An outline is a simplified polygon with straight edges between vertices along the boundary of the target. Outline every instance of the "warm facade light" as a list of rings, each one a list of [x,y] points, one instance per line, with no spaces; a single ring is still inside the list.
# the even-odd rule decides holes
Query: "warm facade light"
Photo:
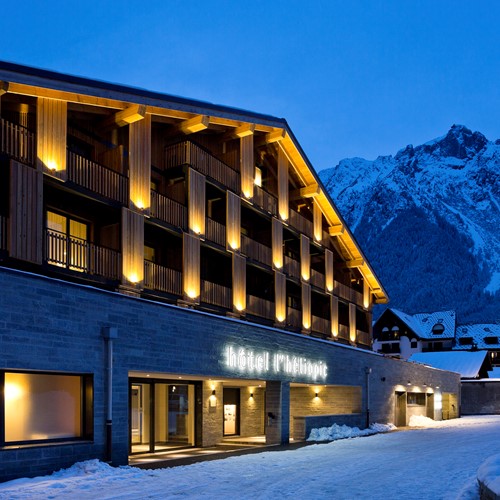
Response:
[[[140,281],[139,277],[137,273],[131,273],[127,278],[127,279],[130,283],[134,283],[134,284],[139,282]]]
[[[47,168],[52,171],[57,171],[58,169],[56,162],[52,160],[48,160],[46,164]]]
[[[254,182],[256,186],[261,187],[262,185],[262,172],[260,168],[259,167],[255,167],[255,175]]]
[[[370,288],[365,278],[363,281],[363,306],[365,309],[369,309],[371,304],[370,295]]]

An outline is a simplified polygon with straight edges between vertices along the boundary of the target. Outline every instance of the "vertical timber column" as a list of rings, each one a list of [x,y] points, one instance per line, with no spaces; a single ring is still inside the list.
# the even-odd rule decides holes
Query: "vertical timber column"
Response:
[[[368,310],[372,307],[371,306],[370,287],[369,286],[366,280],[367,279],[363,279],[363,305],[364,309]]]
[[[307,332],[311,329],[311,284],[303,282],[301,287],[302,297],[302,326],[304,331]]]
[[[287,310],[286,299],[286,278],[285,274],[275,269],[275,317],[278,324],[282,324],[286,319]]]
[[[334,338],[337,338],[339,334],[339,306],[338,297],[332,295],[330,300],[331,322],[331,333]]]
[[[273,381],[266,381],[266,416],[267,420],[266,435],[266,445],[275,445],[288,444],[290,435],[290,386],[289,382]]]
[[[42,264],[43,254],[43,176],[42,171],[12,160],[10,160],[10,216],[9,255],[14,258],[38,264]]]
[[[130,208],[134,210],[141,211],[146,215],[149,215],[151,194],[151,115],[147,113],[142,120],[136,121],[129,125],[129,198]]]
[[[349,338],[352,344],[356,342],[356,304],[352,303],[349,303]]]
[[[141,214],[126,208],[122,206],[122,288],[124,291],[137,292],[142,289],[144,277],[144,216]]]
[[[308,282],[310,279],[310,241],[308,237],[302,234],[300,236],[300,247],[301,269],[301,277],[303,281]]]
[[[65,181],[67,179],[66,162],[67,128],[67,102],[43,97],[37,97],[37,104],[37,169],[47,173]]]
[[[243,256],[237,253],[233,253],[233,309],[238,313],[242,313],[246,308],[246,257]]]
[[[254,192],[254,171],[255,167],[254,162],[254,138],[253,133],[240,138],[241,160],[241,190],[244,197],[249,200],[253,198]]]
[[[322,212],[317,202],[313,198],[313,230],[314,240],[319,243],[321,243],[323,238]]]
[[[184,297],[192,302],[199,301],[200,293],[200,240],[198,236],[184,232],[183,237],[183,289]]]
[[[226,246],[229,251],[239,251],[241,247],[241,198],[230,191],[227,191],[226,206]]]
[[[289,193],[288,160],[284,152],[280,146],[278,149],[278,212],[282,221],[287,221],[289,217]]]
[[[272,220],[272,253],[273,265],[275,269],[280,270],[283,268],[283,224],[277,219],[273,217]]]
[[[206,192],[206,179],[204,175],[189,167],[188,172],[188,223],[190,232],[203,238],[205,234]]]
[[[334,288],[334,270],[333,253],[330,249],[325,249],[325,289],[327,293],[332,293]]]

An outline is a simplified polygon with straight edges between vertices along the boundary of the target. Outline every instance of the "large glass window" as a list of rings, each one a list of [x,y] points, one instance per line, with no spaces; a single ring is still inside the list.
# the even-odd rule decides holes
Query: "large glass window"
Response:
[[[92,385],[90,376],[34,373],[2,372],[3,381],[4,431],[4,444],[23,442],[81,438],[87,438],[91,435],[92,419]]]

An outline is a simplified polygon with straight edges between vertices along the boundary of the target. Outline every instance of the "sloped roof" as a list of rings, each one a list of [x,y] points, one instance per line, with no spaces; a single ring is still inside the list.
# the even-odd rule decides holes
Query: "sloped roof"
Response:
[[[403,312],[396,309],[390,308],[390,311],[395,315],[411,329],[416,335],[420,336],[420,326],[419,322],[415,320],[413,316]]]
[[[453,339],[455,335],[455,326],[456,316],[455,311],[443,311],[431,313],[422,313],[411,315],[398,310],[390,308],[390,311],[394,314],[410,328],[419,338],[436,340],[443,339]],[[444,330],[442,334],[433,334],[433,327],[437,324],[443,324]]]
[[[472,325],[461,325],[456,327],[456,336],[457,342],[454,349],[461,350],[471,350],[471,345],[461,345],[458,339],[465,338],[472,338],[472,342],[476,345],[478,349],[500,349],[500,324],[474,324]],[[485,343],[485,337],[497,337],[497,343]]]
[[[479,377],[483,364],[487,362],[487,351],[444,351],[438,352],[415,353],[407,360],[416,363],[423,364],[440,369],[455,372],[460,374],[462,378],[475,378]]]

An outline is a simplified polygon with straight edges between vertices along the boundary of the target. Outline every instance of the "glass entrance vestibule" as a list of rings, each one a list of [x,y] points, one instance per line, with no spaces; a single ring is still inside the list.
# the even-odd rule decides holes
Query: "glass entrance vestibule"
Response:
[[[129,380],[130,436],[130,453],[149,453],[167,450],[171,448],[193,446],[195,445],[195,383],[190,383],[178,380],[131,379]]]

